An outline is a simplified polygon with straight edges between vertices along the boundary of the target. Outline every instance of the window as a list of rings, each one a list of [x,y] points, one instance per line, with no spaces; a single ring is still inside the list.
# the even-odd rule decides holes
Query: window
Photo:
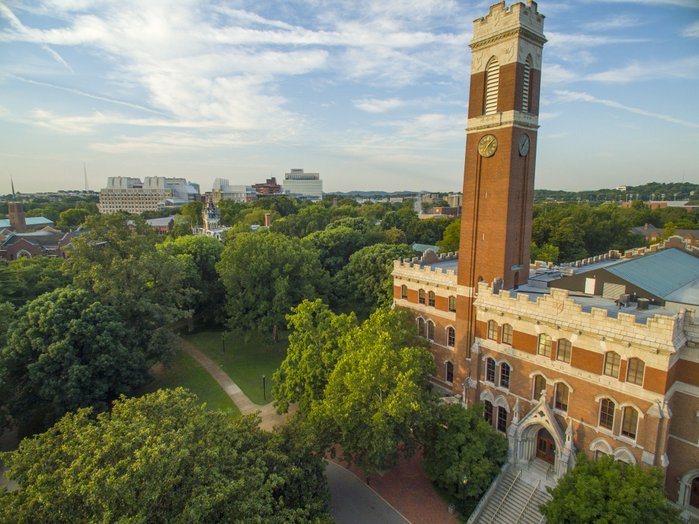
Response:
[[[550,357],[552,348],[552,340],[550,336],[542,333],[539,337],[538,350],[538,354],[543,356]]]
[[[572,346],[571,342],[567,339],[559,339],[557,345],[557,352],[556,356],[557,360],[565,362],[570,364],[571,358]]]
[[[483,115],[496,114],[497,110],[499,77],[499,64],[496,58],[492,57],[487,64],[486,69],[484,103]]]
[[[523,78],[523,88],[522,107],[522,111],[526,112],[530,112],[530,101],[529,97],[531,78],[531,68],[532,62],[531,55],[528,55],[524,65]]]
[[[636,439],[638,420],[638,412],[632,407],[624,407],[623,412],[621,434],[632,439]]]
[[[533,383],[533,399],[537,400],[541,397],[541,392],[546,390],[546,378],[541,375],[535,375]]]
[[[644,371],[645,366],[643,361],[637,358],[632,358],[628,360],[627,382],[629,382],[638,385],[643,385]]]
[[[506,432],[507,424],[507,412],[505,408],[501,406],[498,406],[497,426],[497,430],[502,432]]]
[[[435,305],[435,293],[432,291],[431,290],[428,294],[428,306],[434,307]]]
[[[454,296],[450,296],[448,300],[448,308],[450,312],[455,312],[456,310],[456,297]]]
[[[435,326],[433,322],[429,319],[426,324],[427,332],[427,339],[432,341],[433,339],[434,341],[434,330]]]
[[[453,382],[454,374],[454,367],[452,362],[446,362],[445,375],[446,381],[449,382]]]
[[[421,336],[425,336],[425,322],[423,318],[419,317],[417,320],[418,330],[418,335]]]
[[[619,374],[620,362],[621,360],[620,355],[614,352],[607,352],[605,356],[604,371],[604,375],[610,376],[618,379]]]
[[[497,340],[498,323],[493,320],[489,320],[487,326],[487,338],[493,340]]]
[[[568,386],[562,383],[557,383],[555,390],[555,400],[554,405],[556,409],[563,411],[567,411],[568,405],[569,390]]]
[[[418,300],[419,304],[425,304],[425,293],[424,289],[420,289],[418,293]]]
[[[447,330],[447,346],[450,347],[454,347],[455,343],[455,329],[452,327],[448,327]]]
[[[493,406],[491,402],[487,400],[485,401],[484,402],[484,418],[486,421],[492,425],[493,417]]]
[[[500,367],[500,386],[504,388],[509,388],[510,382],[510,375],[511,369],[509,365],[503,362]]]
[[[512,326],[508,324],[504,324],[502,328],[502,342],[503,344],[512,345],[513,334],[513,330]]]
[[[491,357],[486,360],[486,375],[485,380],[494,384],[495,380],[495,373],[496,363]]]
[[[600,403],[599,426],[611,430],[613,429],[614,419],[614,414],[615,406],[614,402],[608,399],[602,399]]]
[[[406,285],[402,285],[401,288],[401,299],[407,299],[408,297],[408,289]]]

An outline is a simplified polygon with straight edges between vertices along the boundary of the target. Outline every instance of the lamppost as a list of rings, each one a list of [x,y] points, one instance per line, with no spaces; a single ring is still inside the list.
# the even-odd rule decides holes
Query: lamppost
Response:
[[[266,376],[262,374],[263,395],[263,398],[266,402]]]
[[[221,341],[222,353],[225,353],[226,348],[225,347],[225,335],[226,335],[225,331],[221,333]]]

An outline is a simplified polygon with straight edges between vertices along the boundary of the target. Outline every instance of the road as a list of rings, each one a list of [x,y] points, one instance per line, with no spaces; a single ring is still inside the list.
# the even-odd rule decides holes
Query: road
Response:
[[[332,462],[328,462],[326,473],[331,493],[331,512],[336,524],[411,524],[407,520],[383,499],[352,473]]]

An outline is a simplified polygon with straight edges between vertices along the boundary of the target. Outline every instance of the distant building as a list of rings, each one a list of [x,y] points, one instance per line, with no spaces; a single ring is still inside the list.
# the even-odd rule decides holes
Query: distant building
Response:
[[[658,228],[651,224],[646,224],[643,226],[631,227],[630,232],[637,235],[643,236],[648,243],[655,243],[662,240],[664,231],[663,228]],[[673,234],[673,236],[678,236],[692,245],[699,246],[699,230],[677,229]]]
[[[456,208],[461,208],[462,202],[462,193],[451,193],[447,196],[446,200],[448,204],[449,207]]]
[[[213,186],[211,196],[213,202],[216,206],[221,200],[231,200],[239,202],[248,202],[256,199],[257,195],[255,190],[252,186],[242,185],[230,185],[229,180],[221,178],[215,178]]]
[[[160,234],[167,234],[173,229],[175,216],[173,214],[172,216],[164,217],[149,219],[145,220],[146,224]]]
[[[22,202],[8,202],[8,219],[0,219],[0,229],[7,229],[19,233],[31,230],[35,230],[47,226],[51,226],[55,223],[46,217],[26,217],[23,208]]]
[[[282,187],[276,181],[276,177],[272,177],[267,179],[265,183],[254,184],[253,187],[255,191],[258,198],[263,197],[277,196],[282,194]]]
[[[313,200],[321,200],[323,195],[322,186],[322,182],[319,177],[319,173],[307,173],[302,169],[291,169],[290,172],[285,173],[285,178],[283,184],[283,189],[285,193],[298,198],[305,198]]]
[[[74,238],[82,234],[83,230],[79,229],[66,233],[47,226],[40,230],[27,232],[17,232],[6,229],[0,229],[0,258],[9,261],[24,257],[33,258],[38,256],[65,257],[65,250],[72,247],[71,243]]]
[[[138,214],[147,211],[155,211],[170,207],[180,206],[199,198],[199,185],[188,182],[183,178],[155,177],[145,177],[143,183],[139,178],[125,177],[109,177],[107,187],[101,190],[99,196],[98,210],[104,214],[112,214],[121,211]]]

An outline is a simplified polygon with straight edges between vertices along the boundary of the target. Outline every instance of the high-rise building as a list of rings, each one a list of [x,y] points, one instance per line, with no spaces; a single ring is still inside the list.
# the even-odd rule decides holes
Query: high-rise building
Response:
[[[511,520],[534,511],[548,496],[541,488],[554,485],[574,465],[577,452],[595,458],[606,454],[624,462],[663,468],[666,496],[690,514],[699,516],[699,251],[682,237],[673,237],[664,243],[623,253],[612,252],[554,268],[530,265],[531,229],[544,19],[532,0],[507,7],[504,1],[491,6],[487,15],[474,21],[472,70],[465,161],[460,252],[437,256],[428,250],[421,258],[394,262],[394,305],[408,309],[415,317],[417,332],[427,339],[438,368],[433,383],[466,404],[482,403],[485,419],[509,438],[509,463],[494,491],[528,493],[528,500],[515,509]],[[516,504],[516,497],[493,496],[502,502],[499,513],[506,522],[508,504]],[[477,511],[493,516],[487,500]]]
[[[212,190],[212,202],[217,205],[222,200],[231,200],[239,202],[248,202],[256,199],[257,197],[255,189],[251,186],[241,185],[230,185],[229,180],[221,178],[215,178]]]
[[[124,211],[131,213],[141,213],[145,211],[154,211],[169,207],[180,206],[199,198],[199,185],[188,182],[183,178],[153,177],[146,177],[143,182],[139,178],[127,177],[109,177],[107,187],[100,190],[98,207],[99,213],[108,214]]]
[[[319,173],[308,173],[301,169],[291,169],[290,172],[285,173],[285,177],[283,183],[283,192],[298,198],[304,198],[314,200],[322,200],[323,193],[322,186],[322,181],[319,177]]]

